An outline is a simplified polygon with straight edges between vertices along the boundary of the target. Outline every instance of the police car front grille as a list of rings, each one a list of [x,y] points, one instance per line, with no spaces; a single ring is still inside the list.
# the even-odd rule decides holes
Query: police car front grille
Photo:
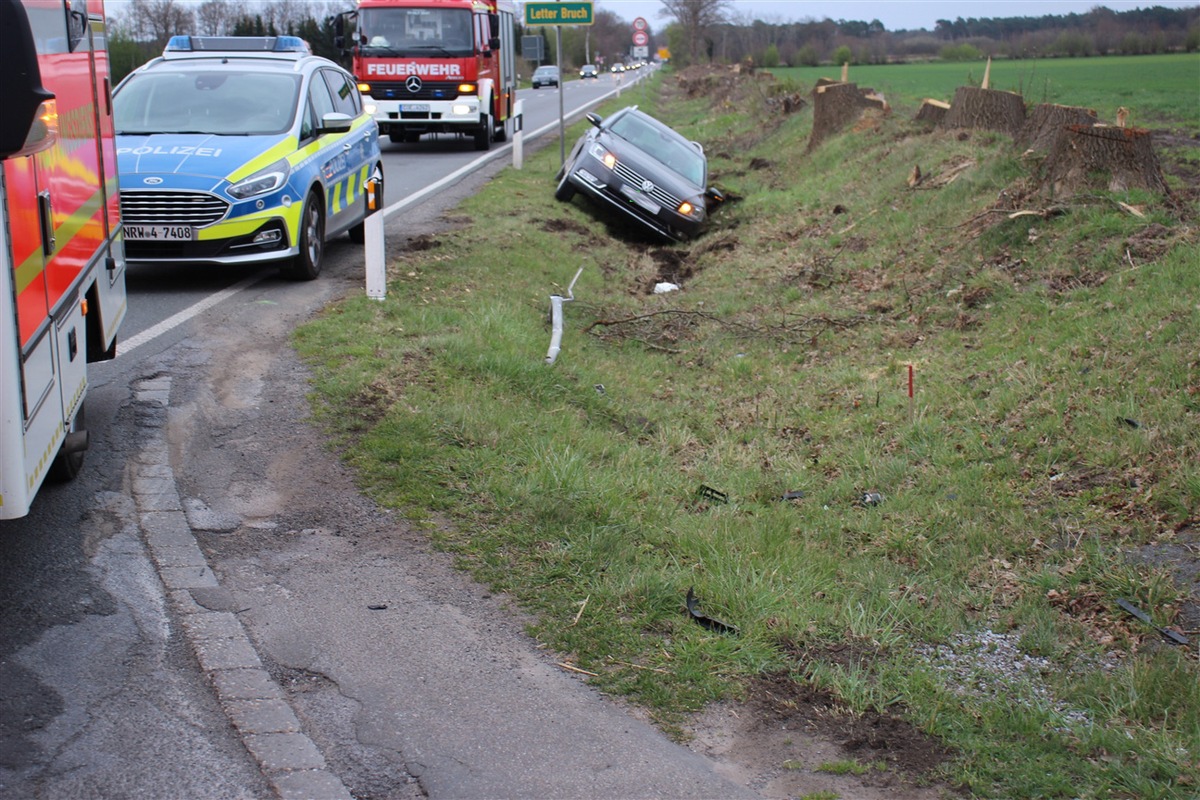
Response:
[[[384,82],[372,81],[370,93],[371,97],[377,100],[395,100],[406,101],[429,100],[449,100],[459,97],[458,87],[461,82],[457,81],[424,81],[420,89],[416,92],[410,92],[406,87],[404,82]]]
[[[640,190],[645,179],[640,173],[618,160],[613,168],[615,173],[634,188]],[[680,205],[680,199],[662,189],[655,184],[648,195],[661,205],[674,209]]]
[[[226,215],[230,204],[211,194],[195,192],[178,192],[122,190],[120,195],[123,220],[126,224],[141,225],[179,225],[204,226],[220,220]]]

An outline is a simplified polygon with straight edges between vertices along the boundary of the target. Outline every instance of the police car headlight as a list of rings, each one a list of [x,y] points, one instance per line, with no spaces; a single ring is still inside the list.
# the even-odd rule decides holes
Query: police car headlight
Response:
[[[232,185],[227,189],[227,193],[233,197],[240,200],[274,191],[285,184],[290,174],[290,167],[285,160],[281,160]]]

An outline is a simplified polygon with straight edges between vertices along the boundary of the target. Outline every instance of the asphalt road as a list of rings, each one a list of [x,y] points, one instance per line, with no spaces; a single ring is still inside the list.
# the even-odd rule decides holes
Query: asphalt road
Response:
[[[87,410],[93,443],[82,475],[72,484],[45,488],[27,518],[0,525],[0,798],[312,798],[734,797],[755,795],[722,778],[716,765],[668,740],[634,714],[599,696],[523,634],[520,612],[458,572],[401,519],[368,503],[306,418],[306,374],[288,346],[289,332],[332,300],[363,289],[362,250],[344,240],[331,244],[323,277],[305,285],[282,280],[271,270],[134,270],[129,273],[130,309],[118,360],[93,366]],[[445,229],[443,213],[507,163],[509,146],[493,146],[494,159],[440,183],[480,157],[467,142],[446,138],[385,148],[389,254],[403,248],[409,237]],[[554,125],[558,93],[525,91],[527,132]],[[563,102],[568,110],[613,88],[609,80],[567,85]]]

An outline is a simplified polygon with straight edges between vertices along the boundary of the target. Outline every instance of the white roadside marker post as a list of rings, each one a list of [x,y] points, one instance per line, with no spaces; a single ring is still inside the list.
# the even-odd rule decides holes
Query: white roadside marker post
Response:
[[[513,126],[514,130],[513,141],[513,165],[515,169],[520,170],[523,166],[523,100],[518,99],[515,103],[513,112],[514,122]]]
[[[368,298],[382,301],[386,299],[386,267],[384,225],[383,214],[377,209],[378,197],[376,193],[376,180],[374,176],[366,185],[368,208],[374,211],[364,219],[364,246],[366,281],[366,291]]]

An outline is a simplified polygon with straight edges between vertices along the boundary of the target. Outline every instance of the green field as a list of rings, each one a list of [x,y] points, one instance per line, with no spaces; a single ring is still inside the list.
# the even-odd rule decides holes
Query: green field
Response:
[[[897,781],[933,783],[948,797],[1194,799],[1200,786],[1200,685],[1196,641],[1200,604],[1180,567],[1200,565],[1200,190],[1192,147],[1164,154],[1172,197],[1096,188],[1065,199],[1039,189],[1038,164],[1000,133],[928,130],[898,100],[891,116],[870,116],[810,150],[811,110],[781,116],[757,80],[725,78],[690,98],[669,74],[625,96],[706,146],[714,179],[732,198],[695,243],[668,247],[625,237],[627,227],[577,198],[567,205],[553,200],[560,148],[550,145],[499,176],[455,211],[455,229],[422,240],[390,263],[387,302],[351,297],[297,332],[297,345],[314,369],[314,411],[374,499],[420,521],[481,580],[514,598],[537,619],[530,632],[597,687],[642,705],[669,730],[685,736],[690,712],[723,698],[793,730],[842,725],[828,738],[848,742],[855,724],[889,732],[886,745],[809,765],[799,743],[775,765],[788,780],[821,773],[849,782],[886,773]],[[964,66],[862,68],[861,82],[903,98],[950,97]],[[561,294],[581,266],[557,363],[547,366],[549,295]],[[1121,597],[1193,638],[1177,648],[1116,605]],[[1174,96],[1158,84],[1151,98],[1165,120],[1194,116],[1195,91]],[[1095,59],[1084,66],[1158,69],[1189,59]],[[700,626],[684,609],[691,588],[707,613],[737,631]],[[1047,79],[1039,65],[1013,62],[997,73],[997,86],[1016,85],[1018,68]],[[1081,86],[1058,100],[1080,103]],[[682,290],[654,295],[663,280]]]
[[[990,88],[1022,93],[1028,103],[1052,103],[1096,109],[1101,121],[1114,122],[1116,109],[1123,106],[1131,110],[1129,124],[1144,127],[1169,127],[1200,135],[1200,54],[1176,54],[1168,55],[1091,58],[993,61],[990,74]],[[983,61],[963,63],[934,62],[911,64],[850,66],[849,79],[859,85],[881,91],[901,113],[913,113],[925,97],[950,102],[957,86],[980,86],[986,65]],[[832,66],[773,69],[778,77],[811,87],[820,76],[840,79],[841,70]]]

